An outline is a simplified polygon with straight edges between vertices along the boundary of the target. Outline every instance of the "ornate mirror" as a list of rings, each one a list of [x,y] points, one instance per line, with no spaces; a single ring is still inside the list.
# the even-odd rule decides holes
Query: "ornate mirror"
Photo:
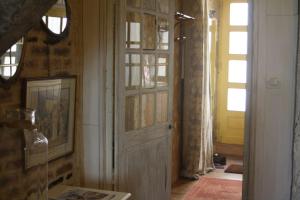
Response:
[[[42,19],[42,23],[44,28],[45,28],[49,35],[48,40],[48,42],[57,42],[67,36],[69,31],[70,17],[70,9],[67,0],[58,0],[46,14]]]
[[[0,58],[0,84],[1,86],[6,85],[10,83],[16,79],[21,67],[20,65],[23,55],[24,38],[21,38],[21,39],[5,52]]]

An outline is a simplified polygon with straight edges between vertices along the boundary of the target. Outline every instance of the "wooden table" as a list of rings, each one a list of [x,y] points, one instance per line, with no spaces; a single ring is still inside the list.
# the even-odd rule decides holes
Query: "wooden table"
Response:
[[[72,194],[76,193],[80,194],[84,194],[86,200],[90,200],[85,196],[89,196],[95,194],[96,194],[104,197],[99,198],[99,200],[127,200],[130,198],[131,194],[129,193],[125,193],[110,191],[100,190],[85,188],[78,187],[74,187],[62,185],[54,187],[50,191],[49,189],[48,196],[49,200],[63,200],[66,198],[63,198],[64,194],[68,193],[68,194],[72,193]],[[95,198],[91,198],[92,200],[97,199]],[[73,199],[76,200],[76,198]],[[80,198],[79,198],[80,200],[82,199]]]

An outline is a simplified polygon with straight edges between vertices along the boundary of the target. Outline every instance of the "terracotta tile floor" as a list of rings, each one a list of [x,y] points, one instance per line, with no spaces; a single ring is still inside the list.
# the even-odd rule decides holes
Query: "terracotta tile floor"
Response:
[[[193,185],[197,183],[197,181],[193,181],[186,179],[180,179],[173,187],[172,192],[172,196],[171,200],[183,200],[184,195],[193,187]],[[243,178],[241,174],[237,174],[225,173],[224,170],[231,164],[242,164],[242,161],[237,159],[231,158],[227,160],[227,167],[226,165],[224,169],[217,169],[210,173],[204,176],[207,177],[216,178],[234,180],[242,180]]]

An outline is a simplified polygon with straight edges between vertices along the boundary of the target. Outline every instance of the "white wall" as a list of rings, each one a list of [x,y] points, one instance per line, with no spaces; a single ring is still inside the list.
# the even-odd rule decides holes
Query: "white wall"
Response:
[[[88,187],[99,188],[100,166],[100,128],[101,130],[100,121],[100,114],[99,116],[100,108],[100,63],[99,59],[100,45],[99,40],[100,36],[99,29],[100,20],[99,11],[99,0],[89,0],[82,3],[84,4],[83,11],[84,39],[83,37],[84,45],[84,65],[83,88],[83,141],[84,149],[83,155],[84,169],[83,173],[85,186]]]
[[[85,186],[89,187],[105,189],[111,189],[113,180],[113,150],[112,148],[113,140],[113,65],[114,59],[113,54],[114,36],[113,32],[114,4],[114,0],[84,0],[83,12],[84,36],[83,40],[84,52],[84,63],[83,102],[83,121],[84,127],[83,140],[84,150],[83,154],[84,164],[84,171],[83,171]]]
[[[255,134],[255,160],[254,165],[255,169],[254,188],[253,195],[251,200],[290,200],[292,152],[293,121],[294,115],[295,77],[297,37],[297,10],[298,6],[296,0],[254,0],[254,42],[253,53],[254,57],[253,64],[253,77],[255,77],[253,85],[253,99],[255,106],[253,110],[252,117],[255,128],[253,134]]]

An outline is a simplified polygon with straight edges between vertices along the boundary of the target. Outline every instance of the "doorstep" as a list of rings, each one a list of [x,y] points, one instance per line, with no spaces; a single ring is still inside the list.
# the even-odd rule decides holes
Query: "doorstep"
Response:
[[[79,197],[83,197],[87,200],[91,199],[92,200],[128,200],[131,195],[132,194],[110,191],[102,190],[98,190],[86,188],[68,186],[62,185],[60,185],[53,188],[48,192],[49,200],[60,200],[71,199],[70,197],[75,200],[78,198],[78,200],[83,198]]]

